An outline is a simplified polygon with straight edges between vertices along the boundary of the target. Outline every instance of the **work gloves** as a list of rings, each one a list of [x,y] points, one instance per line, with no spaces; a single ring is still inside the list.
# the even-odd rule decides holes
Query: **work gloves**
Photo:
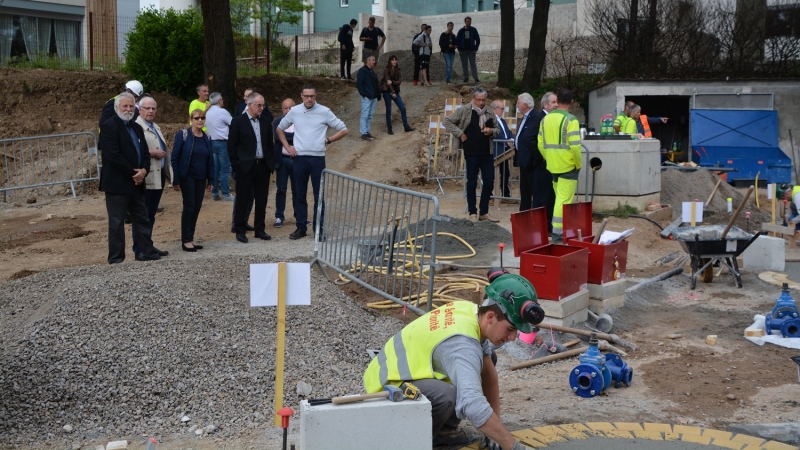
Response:
[[[479,449],[484,450],[503,450],[502,447],[487,436],[484,436],[480,442]],[[519,442],[519,441],[515,441],[514,445],[510,450],[530,450],[529,448]]]

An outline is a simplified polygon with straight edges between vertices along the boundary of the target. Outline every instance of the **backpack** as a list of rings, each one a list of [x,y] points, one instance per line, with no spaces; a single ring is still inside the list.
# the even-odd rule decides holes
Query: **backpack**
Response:
[[[416,34],[415,34],[412,40],[412,45],[411,50],[413,54],[418,55],[418,50],[414,44],[413,43],[419,35],[423,34],[425,32],[423,31],[420,32]]]

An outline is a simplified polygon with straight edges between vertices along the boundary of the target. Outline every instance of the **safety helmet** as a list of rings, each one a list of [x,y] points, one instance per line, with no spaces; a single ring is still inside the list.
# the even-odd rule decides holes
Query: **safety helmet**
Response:
[[[529,281],[518,275],[510,274],[503,269],[490,269],[488,276],[490,283],[485,289],[488,298],[484,303],[484,307],[495,303],[499,306],[507,320],[513,324],[520,332],[527,333],[532,332],[532,326],[541,323],[544,318],[544,312],[538,303],[538,298],[534,288]]]
[[[143,91],[143,86],[139,81],[135,80],[130,80],[132,81],[127,82],[125,86],[127,90],[130,90],[135,96],[139,97],[142,95]]]

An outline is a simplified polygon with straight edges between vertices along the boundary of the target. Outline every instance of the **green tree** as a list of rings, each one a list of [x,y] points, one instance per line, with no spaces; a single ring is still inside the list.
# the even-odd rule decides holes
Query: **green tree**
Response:
[[[127,35],[128,40],[125,52],[125,72],[142,83],[148,91],[163,91],[187,100],[195,95],[195,88],[203,79],[204,30],[202,18],[198,9],[191,9],[179,12],[172,9],[168,10],[150,8],[140,11],[132,30]]]
[[[296,25],[300,23],[303,12],[311,11],[314,7],[304,4],[302,0],[254,0],[253,18],[261,21],[264,32],[266,31],[266,25],[269,24],[271,30],[272,38],[277,38],[278,29],[278,25],[283,24]]]
[[[230,0],[230,11],[231,23],[234,34],[243,35],[249,34],[250,21],[253,15],[254,0]]]

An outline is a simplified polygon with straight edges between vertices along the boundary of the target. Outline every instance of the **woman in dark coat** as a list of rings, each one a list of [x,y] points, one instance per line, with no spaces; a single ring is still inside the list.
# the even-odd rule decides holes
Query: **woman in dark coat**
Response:
[[[194,242],[195,230],[205,191],[212,191],[214,180],[214,166],[210,139],[202,129],[205,123],[206,111],[196,109],[191,112],[191,127],[177,132],[175,139],[171,159],[173,178],[172,183],[175,190],[182,192],[183,208],[181,219],[181,234],[182,250],[189,252],[194,252],[204,247]]]

